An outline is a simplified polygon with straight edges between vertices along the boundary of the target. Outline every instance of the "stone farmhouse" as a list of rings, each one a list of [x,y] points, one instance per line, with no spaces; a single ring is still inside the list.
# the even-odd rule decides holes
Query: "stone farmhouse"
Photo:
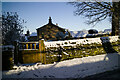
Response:
[[[29,38],[29,41],[37,41],[41,39],[44,39],[45,41],[50,40],[57,40],[57,38],[56,34],[59,33],[63,33],[63,35],[66,35],[66,31],[67,33],[68,31],[67,38],[71,37],[71,35],[68,30],[63,28],[59,27],[57,23],[55,24],[52,23],[52,20],[50,16],[49,19],[48,24],[44,25],[39,28],[35,29],[37,30],[37,34],[35,35],[31,35],[27,38]]]

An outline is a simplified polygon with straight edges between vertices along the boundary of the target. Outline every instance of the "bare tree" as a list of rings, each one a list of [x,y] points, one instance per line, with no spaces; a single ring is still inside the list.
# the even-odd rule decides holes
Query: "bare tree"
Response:
[[[5,14],[5,11],[2,15],[2,28],[1,26],[2,34],[2,44],[6,45],[10,44],[14,44],[12,43],[16,40],[20,40],[21,39],[21,35],[23,32],[23,27],[24,29],[23,23],[25,23],[25,21],[20,19],[17,13],[15,12],[16,13],[10,12],[6,12]]]
[[[87,24],[94,24],[94,25],[103,20],[107,18],[108,17],[109,17],[112,24],[112,35],[118,35],[119,29],[120,23],[119,25],[120,17],[120,2],[98,2],[95,0],[97,2],[68,2],[71,4],[75,7],[77,8],[75,12],[73,12],[77,15],[83,15],[89,19],[87,22]]]

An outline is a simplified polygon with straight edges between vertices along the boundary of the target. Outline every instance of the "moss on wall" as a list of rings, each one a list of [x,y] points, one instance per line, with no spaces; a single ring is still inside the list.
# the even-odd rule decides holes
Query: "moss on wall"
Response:
[[[21,57],[20,59],[22,63],[31,63],[40,62],[44,64],[49,64],[55,62],[63,61],[64,60],[76,58],[80,58],[85,57],[98,55],[105,54],[108,52],[111,52],[112,50],[116,52],[119,52],[119,46],[117,45],[120,45],[120,43],[118,40],[117,42],[109,43],[99,44],[95,43],[89,44],[79,44],[74,47],[70,46],[64,46],[61,50],[62,51],[59,51],[60,49],[57,47],[46,48],[46,51],[43,53],[38,53],[40,52],[36,50],[34,51],[35,50],[30,51],[32,50],[26,51],[20,52],[19,58],[20,57]],[[67,44],[66,42],[63,44]]]

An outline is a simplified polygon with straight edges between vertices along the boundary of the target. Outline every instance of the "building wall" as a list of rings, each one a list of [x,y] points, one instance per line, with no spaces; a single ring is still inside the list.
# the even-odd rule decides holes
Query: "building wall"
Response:
[[[46,40],[56,40],[56,36],[57,32],[61,32],[65,33],[65,30],[56,26],[52,25],[47,25],[41,28],[37,29],[37,33],[38,37],[37,35],[38,40],[44,38]]]

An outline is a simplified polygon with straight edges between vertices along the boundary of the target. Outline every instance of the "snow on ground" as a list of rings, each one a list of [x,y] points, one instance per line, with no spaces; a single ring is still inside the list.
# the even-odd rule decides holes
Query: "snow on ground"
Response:
[[[91,75],[98,73],[99,73],[110,70],[117,69],[119,67],[118,62],[118,56],[120,59],[120,55],[117,53],[110,53],[112,54],[107,54],[92,56],[80,58],[76,58],[71,60],[67,60],[65,61],[59,62],[52,64],[46,64],[36,63],[32,65],[28,64],[29,65],[25,64],[23,65],[15,66],[13,67],[17,69],[15,70],[3,71],[3,78],[82,78],[86,76]]]

